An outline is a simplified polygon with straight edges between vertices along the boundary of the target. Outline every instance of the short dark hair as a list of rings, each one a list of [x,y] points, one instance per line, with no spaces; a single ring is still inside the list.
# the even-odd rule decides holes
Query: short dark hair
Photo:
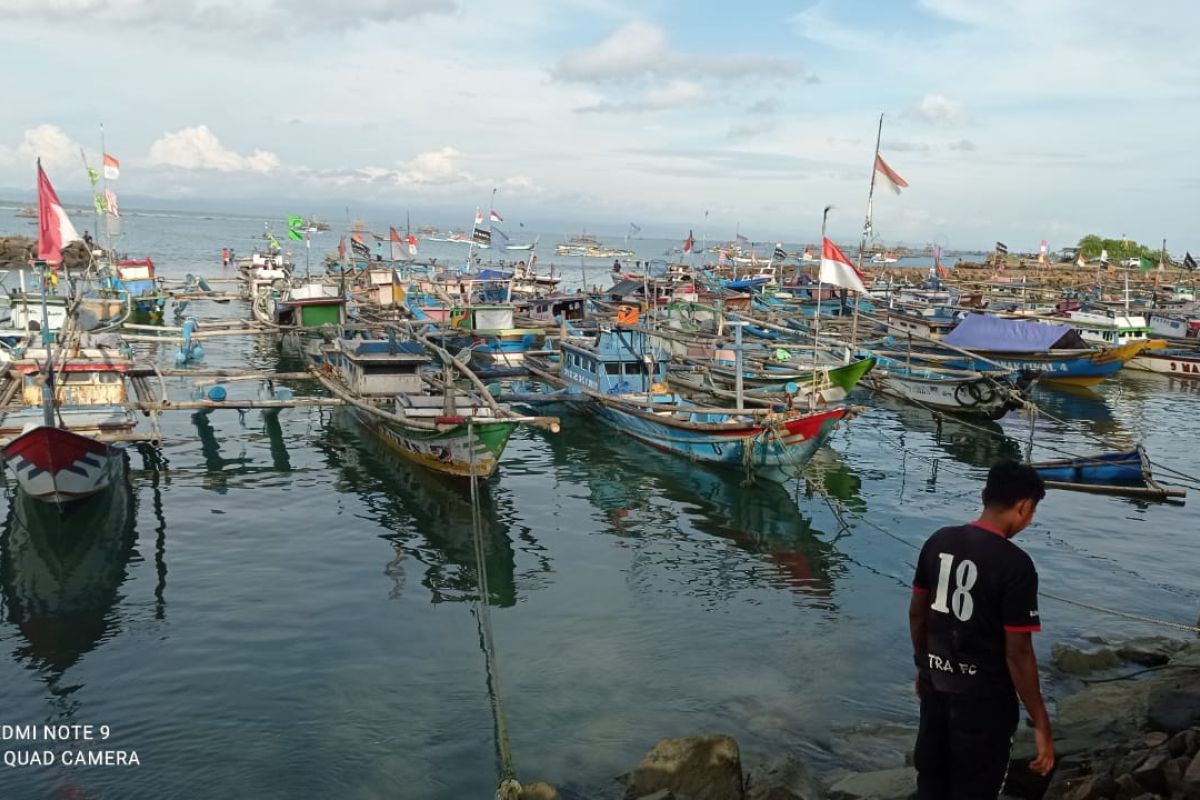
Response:
[[[1010,508],[1023,500],[1032,500],[1036,505],[1046,496],[1045,487],[1042,479],[1034,468],[1029,465],[1010,460],[997,462],[989,471],[986,485],[983,491],[983,501],[985,506],[993,506],[1003,508]]]

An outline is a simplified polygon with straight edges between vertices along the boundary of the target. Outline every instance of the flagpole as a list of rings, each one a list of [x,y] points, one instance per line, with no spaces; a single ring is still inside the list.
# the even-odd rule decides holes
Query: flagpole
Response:
[[[105,166],[106,145],[105,138],[104,125],[101,121],[100,125],[101,151],[101,171],[103,194],[105,200],[107,213],[108,191],[108,181]],[[105,230],[102,234],[98,228],[97,232],[97,236],[103,235],[105,245],[104,250],[111,250],[111,243],[107,231],[108,225],[105,223]],[[96,226],[99,228],[99,221]]]
[[[97,230],[97,235],[99,235],[99,226],[100,214],[95,191],[95,183],[92,179],[92,171],[87,161],[86,155],[82,145],[80,151],[81,159],[85,167],[85,171],[88,175],[90,188],[93,194],[93,204],[94,226]],[[94,259],[90,247],[88,256],[90,264]]]
[[[866,242],[873,225],[873,195],[876,179],[877,167],[881,142],[882,125],[884,116],[881,112],[878,125],[876,148],[872,162],[870,182],[867,206],[863,230],[858,255],[858,272],[862,274],[863,264],[863,258]],[[859,299],[855,298],[852,320],[851,349],[856,345],[857,330],[859,314]]]
[[[818,261],[817,307],[814,325],[813,365],[812,363],[814,390],[815,394],[817,384],[816,367],[818,360],[818,354],[821,312],[821,306],[823,291],[821,277],[821,265]],[[827,216],[833,206],[828,204],[823,211],[821,230],[822,252],[822,261],[824,257],[824,247],[826,238]]]

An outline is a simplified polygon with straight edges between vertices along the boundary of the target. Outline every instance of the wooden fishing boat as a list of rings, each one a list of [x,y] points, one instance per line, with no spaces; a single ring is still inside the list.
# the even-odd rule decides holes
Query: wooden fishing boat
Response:
[[[514,317],[514,306],[508,304],[456,307],[450,313],[450,329],[464,335],[457,342],[462,345],[471,347],[473,357],[485,365],[495,364],[509,366],[522,364],[527,351],[541,347],[545,332],[540,328],[515,328]]]
[[[336,340],[323,348],[325,360],[319,375],[323,384],[351,406],[357,421],[400,455],[435,472],[461,477],[488,477],[494,473],[513,429],[525,420],[471,392],[455,388],[446,380],[437,392],[422,373],[433,362],[421,343],[386,340]]]
[[[5,442],[2,453],[23,492],[36,500],[61,504],[81,499],[108,488],[123,472],[125,459],[123,449],[103,440],[107,435],[127,433],[137,424],[135,415],[125,406],[127,395],[125,374],[133,364],[128,357],[100,348],[75,349],[58,363],[48,365],[46,350],[30,350],[9,364],[9,373],[19,384],[22,406],[16,410],[0,412],[0,436]]]
[[[1032,381],[1021,379],[1018,375],[993,372],[989,374],[977,371],[949,369],[921,365],[913,366],[893,358],[881,357],[879,367],[865,377],[864,385],[882,393],[914,404],[918,406],[943,412],[998,419],[1009,411],[1022,406],[1022,383],[1026,389]]]
[[[670,391],[667,382],[667,353],[652,347],[644,330],[602,330],[596,338],[585,342],[574,339],[562,342],[558,361],[531,355],[525,360],[531,374],[553,385],[571,387],[595,401],[585,408],[618,431],[653,447],[711,465],[740,470],[770,480],[782,482],[800,475],[806,462],[832,434],[840,421],[853,415],[850,408],[838,407],[810,413],[797,410],[726,408],[699,405]]]
[[[1149,349],[1140,353],[1128,363],[1130,369],[1159,373],[1187,379],[1200,379],[1200,351],[1193,349],[1166,348],[1153,350]]]
[[[1030,464],[1043,479],[1047,488],[1063,489],[1103,494],[1121,495],[1154,499],[1178,499],[1186,497],[1186,491],[1163,487],[1153,478],[1150,461],[1141,445],[1130,451],[1097,454]]]
[[[982,314],[970,314],[952,331],[943,338],[946,343],[981,355],[983,359],[966,357],[947,360],[944,365],[950,368],[983,370],[998,365],[1014,371],[1029,370],[1038,373],[1038,379],[1044,382],[1086,386],[1096,384],[1116,373],[1129,361],[1148,348],[1154,346],[1153,341],[1141,340],[1114,347],[1088,347],[1078,332],[1068,326],[1013,319],[1003,319]]]

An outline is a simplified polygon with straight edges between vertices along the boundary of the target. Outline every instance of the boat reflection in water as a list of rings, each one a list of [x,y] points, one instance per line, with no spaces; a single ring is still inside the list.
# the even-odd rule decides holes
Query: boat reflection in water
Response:
[[[997,462],[1005,459],[1020,460],[1022,452],[1021,444],[1003,426],[988,420],[961,420],[951,415],[934,416],[930,411],[881,395],[874,395],[871,401],[874,406],[895,416],[905,430],[931,435],[935,445],[956,461],[980,469],[988,469]],[[911,445],[900,433],[901,445]]]
[[[382,535],[392,543],[397,555],[385,570],[402,588],[407,562],[417,561],[423,571],[422,583],[432,594],[432,602],[473,601],[478,598],[476,559],[469,483],[448,479],[403,461],[382,443],[362,430],[344,409],[334,410],[324,436],[315,443],[342,478],[337,489],[359,495],[369,516],[388,532]],[[517,601],[516,559],[509,531],[516,516],[509,493],[493,485],[480,481],[479,499],[490,606],[512,607]],[[536,571],[543,571],[546,565],[540,564]]]
[[[834,537],[812,526],[812,517],[799,511],[802,504],[825,510],[827,506],[814,487],[800,481],[784,484],[762,480],[746,486],[738,474],[706,467],[633,445],[584,426],[577,426],[556,436],[542,435],[554,456],[556,466],[589,486],[591,504],[603,512],[613,533],[653,547],[667,539],[678,545],[662,558],[675,566],[689,566],[688,590],[718,596],[747,583],[786,587],[815,605],[829,606],[835,579],[845,570],[844,560],[834,546]],[[832,496],[852,508],[865,509],[859,493],[860,481],[828,447],[820,449],[809,464],[810,471]],[[730,560],[712,552],[692,531],[726,541],[758,558]],[[797,498],[791,488],[801,489]],[[698,585],[707,579],[708,587]]]
[[[17,628],[24,642],[13,655],[19,660],[27,660],[30,668],[49,671],[56,678],[116,632],[114,609],[136,542],[136,503],[128,480],[121,480],[107,491],[79,503],[63,516],[57,509],[31,500],[20,491],[12,498],[0,538],[0,590],[4,595],[5,621]]]

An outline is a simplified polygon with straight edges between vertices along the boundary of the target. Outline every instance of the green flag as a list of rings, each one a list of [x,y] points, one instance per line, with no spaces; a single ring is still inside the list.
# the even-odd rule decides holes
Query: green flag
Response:
[[[1145,273],[1152,269],[1155,265],[1151,259],[1145,256],[1141,256],[1139,260],[1139,266],[1140,272]]]
[[[299,241],[304,239],[303,233],[304,221],[302,217],[295,215],[289,215],[287,219],[288,233],[289,240]]]
[[[107,209],[106,208],[105,198],[100,194],[98,193],[94,195],[94,203],[97,213],[105,213]]]
[[[91,185],[94,186],[98,183],[99,179],[99,173],[94,169],[90,167],[87,167],[88,176],[90,181]]]

